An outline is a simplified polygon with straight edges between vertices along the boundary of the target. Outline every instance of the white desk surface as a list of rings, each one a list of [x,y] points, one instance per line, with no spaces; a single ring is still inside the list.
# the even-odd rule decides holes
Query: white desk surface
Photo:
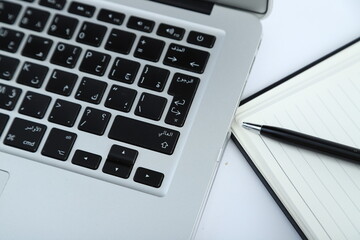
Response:
[[[246,97],[277,81],[343,45],[360,36],[360,0],[303,0],[299,1],[287,0],[274,0],[272,12],[269,17],[263,20],[263,40],[242,98]],[[197,235],[196,240],[277,239],[299,239],[298,235],[234,144],[230,141],[225,151],[218,174],[201,222]]]

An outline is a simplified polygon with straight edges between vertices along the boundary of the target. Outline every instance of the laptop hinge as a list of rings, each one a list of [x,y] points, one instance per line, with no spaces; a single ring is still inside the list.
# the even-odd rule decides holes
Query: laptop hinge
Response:
[[[185,0],[150,0],[157,2],[173,6],[178,7],[185,9],[194,11],[205,14],[210,15],[214,5],[214,3],[210,2],[203,1]]]

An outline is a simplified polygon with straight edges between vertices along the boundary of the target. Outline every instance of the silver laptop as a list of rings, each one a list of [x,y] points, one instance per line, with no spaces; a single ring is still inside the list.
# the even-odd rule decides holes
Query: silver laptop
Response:
[[[0,239],[193,239],[218,168],[224,146],[229,136],[229,127],[257,50],[261,36],[260,18],[268,12],[268,0],[199,1],[97,0],[82,1],[62,0],[0,0],[0,217]]]

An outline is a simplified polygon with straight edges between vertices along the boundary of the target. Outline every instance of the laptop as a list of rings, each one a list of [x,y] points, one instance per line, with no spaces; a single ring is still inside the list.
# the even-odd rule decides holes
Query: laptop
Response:
[[[229,133],[230,125],[261,39],[260,18],[267,14],[270,3],[266,0],[171,1],[125,0],[7,0],[0,3],[0,239],[194,239]]]

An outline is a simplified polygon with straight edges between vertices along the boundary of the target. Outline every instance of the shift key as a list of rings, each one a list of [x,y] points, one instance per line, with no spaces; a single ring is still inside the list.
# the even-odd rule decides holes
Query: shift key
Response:
[[[109,138],[141,147],[151,150],[170,155],[174,152],[176,144],[180,135],[179,131],[176,131],[166,128],[137,120],[128,118],[121,116],[117,116],[115,119],[108,136]]]

